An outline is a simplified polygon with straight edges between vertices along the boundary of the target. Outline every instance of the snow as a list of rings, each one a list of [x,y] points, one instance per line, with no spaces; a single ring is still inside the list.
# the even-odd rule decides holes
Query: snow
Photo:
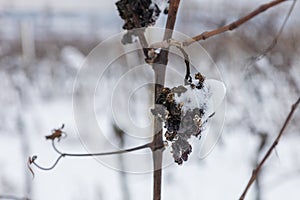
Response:
[[[203,88],[201,89],[194,88],[194,89],[189,86],[186,86],[187,91],[180,95],[180,97],[176,92],[175,95],[175,100],[177,104],[183,103],[182,111],[185,113],[188,110],[192,110],[195,108],[204,108],[205,112],[205,117],[207,118],[212,114],[214,113],[216,109],[220,106],[225,97],[226,89],[224,84],[217,80],[209,79],[204,81]],[[194,81],[194,85],[198,83]]]

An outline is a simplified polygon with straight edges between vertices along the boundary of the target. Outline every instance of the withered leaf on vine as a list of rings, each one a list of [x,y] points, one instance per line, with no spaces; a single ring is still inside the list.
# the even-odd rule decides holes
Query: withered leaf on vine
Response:
[[[64,128],[64,124],[63,123],[61,127],[57,129],[53,129],[52,132],[52,134],[50,135],[45,136],[46,139],[49,140],[53,140],[57,138],[58,138],[58,140],[59,142],[61,137],[66,137],[67,134],[62,130]]]

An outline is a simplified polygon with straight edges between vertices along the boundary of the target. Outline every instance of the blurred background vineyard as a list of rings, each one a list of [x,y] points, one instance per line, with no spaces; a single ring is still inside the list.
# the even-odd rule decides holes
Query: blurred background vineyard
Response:
[[[78,71],[85,58],[100,42],[121,31],[122,22],[112,1],[89,1],[10,0],[0,0],[0,135],[0,197],[7,194],[39,200],[56,199],[68,200],[85,199],[152,199],[152,174],[125,174],[102,165],[93,159],[64,159],[53,171],[44,172],[37,170],[33,180],[26,163],[29,155],[38,154],[40,163],[51,164],[56,155],[52,152],[51,147],[45,140],[44,135],[65,123],[68,137],[60,146],[69,151],[85,151],[76,132],[72,104],[73,85]],[[216,147],[205,159],[199,159],[196,152],[184,166],[173,165],[163,170],[163,199],[237,199],[250,175],[252,169],[275,137],[283,123],[292,103],[299,97],[300,90],[300,7],[298,3],[276,45],[266,56],[254,63],[254,58],[262,53],[273,41],[288,11],[291,2],[286,2],[260,15],[235,31],[226,33],[201,42],[218,67],[227,89],[225,122],[221,137]],[[285,199],[299,199],[300,173],[300,112],[298,111],[277,148],[258,178],[258,183],[252,189],[248,199],[264,200]],[[222,26],[242,16],[266,1],[255,1],[247,2],[239,0],[227,1],[182,1],[175,30],[191,36]],[[116,41],[115,45],[107,47],[107,54],[125,51],[120,41]],[[148,108],[139,105],[137,102],[151,101],[151,93],[135,99],[136,109]],[[93,141],[93,128],[88,126],[83,114],[82,121],[87,127],[87,140]],[[121,165],[126,165],[126,155],[111,157]],[[112,72],[107,75],[108,80],[119,80],[118,72]],[[164,28],[166,16],[161,16],[155,26]],[[109,145],[103,140],[98,142],[104,152]],[[123,147],[135,146],[133,142],[125,139]],[[111,88],[103,87],[103,93],[108,94]],[[113,122],[108,119],[107,126],[113,126]],[[104,108],[107,102],[98,102]],[[107,128],[118,141],[111,128]],[[79,91],[79,95],[84,96],[84,91]],[[142,111],[137,110],[137,119]],[[143,59],[137,54],[135,59]],[[127,88],[133,83],[128,82]]]

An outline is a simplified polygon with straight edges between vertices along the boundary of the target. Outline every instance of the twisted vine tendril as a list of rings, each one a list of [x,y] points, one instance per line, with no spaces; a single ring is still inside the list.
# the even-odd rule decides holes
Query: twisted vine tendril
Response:
[[[34,173],[33,171],[30,167],[31,164],[35,165],[38,168],[42,170],[51,170],[56,167],[56,166],[62,158],[67,157],[83,157],[102,156],[118,154],[126,153],[135,151],[147,148],[151,148],[151,143],[149,143],[131,148],[117,151],[106,152],[96,153],[65,153],[58,149],[56,145],[55,140],[56,138],[53,138],[52,141],[52,146],[55,152],[59,155],[53,164],[48,167],[45,167],[40,165],[36,163],[37,156],[35,155],[31,157],[29,157],[28,166],[30,170],[34,177]],[[57,138],[57,140],[58,142],[59,138]]]

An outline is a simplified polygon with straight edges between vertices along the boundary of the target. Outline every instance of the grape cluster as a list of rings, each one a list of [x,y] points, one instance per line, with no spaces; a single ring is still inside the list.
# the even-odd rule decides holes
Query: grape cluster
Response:
[[[184,162],[182,161],[187,161],[188,159],[189,154],[192,152],[192,146],[187,142],[189,141],[182,139],[184,138],[178,137],[178,138],[175,143],[174,141],[172,144],[172,150],[174,161],[179,165],[180,165]]]
[[[119,12],[120,16],[125,22],[122,29],[129,30],[136,28],[148,27],[150,25],[154,25],[155,22],[159,16],[160,12],[161,12],[157,4],[151,2],[153,1],[150,0],[119,0],[116,4],[117,7]]]
[[[134,30],[136,28],[145,28],[151,25],[154,25],[161,12],[157,4],[154,3],[150,0],[119,0],[116,4],[120,17],[125,21],[123,27],[123,29],[127,30],[127,32],[123,37],[122,42],[123,44],[132,43],[134,42],[134,39],[137,35]]]
[[[165,127],[167,130],[165,134],[166,139],[169,141],[173,141],[177,134],[178,129],[179,131],[181,120],[181,105],[176,103],[174,97],[174,91],[169,88],[163,88],[162,92],[161,92],[156,101],[156,104],[162,105],[163,110],[160,109],[157,113],[159,113],[162,119],[165,123]]]
[[[192,147],[188,141],[192,136],[201,138],[202,124],[201,118],[202,119],[205,113],[204,107],[191,108],[187,109],[183,111],[184,102],[177,102],[174,96],[180,97],[181,95],[185,95],[185,93],[188,89],[181,85],[182,86],[175,87],[171,89],[169,88],[163,88],[161,92],[156,100],[157,105],[155,110],[152,110],[152,113],[157,116],[164,122],[166,130],[165,135],[166,140],[172,143],[172,152],[174,160],[177,164],[181,165],[183,161],[187,161],[189,155],[192,151]],[[189,87],[192,89],[200,90],[204,87],[203,82],[204,84],[205,77],[199,73],[195,74],[195,79],[199,81],[196,83],[191,83]]]
[[[173,138],[171,147],[172,147],[172,151],[174,160],[177,164],[182,165],[183,161],[187,161],[189,155],[192,151],[192,147],[189,143],[188,141],[191,137],[192,136],[199,137],[200,140],[202,128],[201,127],[202,124],[201,119],[204,114],[204,113],[203,109],[195,108],[196,109],[186,111],[184,114],[181,119],[180,126],[179,130],[176,133],[176,138]],[[167,130],[166,135],[168,132]]]

